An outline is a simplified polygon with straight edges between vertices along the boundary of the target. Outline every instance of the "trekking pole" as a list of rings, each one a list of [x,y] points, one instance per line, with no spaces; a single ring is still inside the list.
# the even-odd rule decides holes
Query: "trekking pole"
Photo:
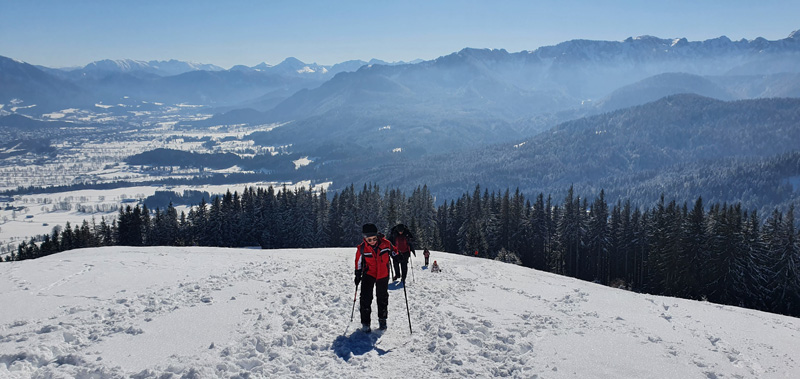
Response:
[[[412,282],[415,282],[413,266],[413,260],[410,255],[409,258],[411,267],[412,277]]]
[[[350,322],[352,323],[354,316],[354,312],[355,306],[357,299],[357,293],[358,287],[357,285],[355,291],[354,295],[354,299],[351,313],[351,317]]]
[[[357,284],[355,287],[354,299],[353,303],[353,307],[351,313],[351,317],[350,322],[352,323],[354,315],[355,303],[356,305],[358,289],[359,285]]]
[[[410,334],[413,334],[413,331],[411,325],[410,313],[409,308],[407,294],[406,290],[406,286],[404,285],[403,287],[406,304],[407,309],[407,313],[408,317]]]

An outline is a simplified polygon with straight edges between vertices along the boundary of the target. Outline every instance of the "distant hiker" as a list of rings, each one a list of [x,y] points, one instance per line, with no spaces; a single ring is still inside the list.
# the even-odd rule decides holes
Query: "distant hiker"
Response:
[[[429,263],[430,252],[429,251],[427,248],[425,248],[423,253],[425,261],[424,266],[427,267]]]
[[[405,283],[408,270],[408,263],[412,252],[416,258],[415,250],[413,246],[414,238],[408,229],[403,224],[399,224],[391,229],[389,241],[396,247],[397,254],[394,258],[394,274],[393,281],[401,277],[402,283]]]
[[[361,281],[360,310],[362,327],[361,331],[370,332],[371,316],[371,308],[374,286],[376,294],[379,324],[381,330],[385,330],[387,326],[386,321],[388,314],[388,289],[390,257],[395,250],[390,242],[378,234],[377,227],[373,224],[365,224],[362,228],[364,240],[357,248],[355,264],[355,283],[357,287]]]
[[[434,261],[431,270],[431,272],[439,272],[441,271],[439,265],[438,266],[437,261]]]
[[[476,250],[474,253],[475,257],[478,257],[479,256],[479,252]]]

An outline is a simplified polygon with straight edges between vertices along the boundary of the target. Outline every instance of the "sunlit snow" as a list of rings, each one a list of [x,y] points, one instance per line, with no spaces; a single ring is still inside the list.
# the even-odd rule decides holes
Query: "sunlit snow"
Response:
[[[436,252],[430,255],[443,268],[440,274],[421,268],[421,258],[413,258],[407,285],[408,315],[403,287],[390,283],[388,331],[368,334],[354,331],[359,325],[358,309],[350,322],[355,287],[352,281],[354,248],[286,250],[109,247],[65,252],[34,260],[0,264],[0,378],[234,377],[417,378],[438,377],[613,378],[793,378],[800,372],[800,319],[738,308],[680,299],[638,294],[494,261]]]

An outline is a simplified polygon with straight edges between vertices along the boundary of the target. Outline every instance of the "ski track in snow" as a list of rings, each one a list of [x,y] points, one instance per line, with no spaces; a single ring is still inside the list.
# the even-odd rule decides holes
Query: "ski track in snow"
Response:
[[[413,334],[409,333],[403,287],[390,282],[388,331],[366,334],[355,331],[359,324],[358,308],[349,323],[353,302],[352,266],[355,248],[263,251],[242,249],[111,247],[79,250],[30,261],[0,264],[0,353],[0,377],[156,378],[353,377],[405,378],[416,377],[505,377],[538,378],[596,377],[752,378],[787,377],[800,372],[800,323],[797,319],[718,305],[627,292],[486,260],[434,252],[444,271],[437,274],[420,268],[420,260],[413,261],[407,289]]]

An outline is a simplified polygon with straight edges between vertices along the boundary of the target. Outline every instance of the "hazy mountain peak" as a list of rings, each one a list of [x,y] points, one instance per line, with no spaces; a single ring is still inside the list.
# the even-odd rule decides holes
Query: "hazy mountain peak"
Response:
[[[149,66],[147,62],[130,59],[103,59],[105,60],[95,61],[84,66],[84,70],[99,71],[113,71],[128,72],[140,70],[146,70]]]
[[[294,57],[289,57],[285,59],[279,64],[275,66],[291,66],[293,67],[296,66],[303,66],[307,64]]]
[[[458,52],[459,55],[483,56],[492,55],[506,55],[509,53],[504,49],[482,48],[471,48],[467,47]]]
[[[685,38],[677,38],[675,39],[674,39],[671,45],[672,47],[688,45],[689,41]]]
[[[19,59],[9,58],[11,57],[0,56],[0,68],[4,65],[8,65],[9,66],[13,64],[16,65],[27,65],[27,63],[23,61],[17,60]]]
[[[171,59],[167,61],[160,61],[152,60],[148,62],[130,59],[106,59],[90,63],[79,69],[88,72],[115,72],[130,73],[138,71],[145,72],[162,76],[171,76],[193,71],[222,71],[224,68],[210,64],[205,64],[193,62],[188,62]]]
[[[800,29],[794,31],[789,34],[788,39],[791,39],[800,40]]]
[[[258,70],[270,69],[276,66],[266,63],[267,62],[263,62],[251,68]],[[236,66],[233,67],[245,67],[247,66],[238,65]]]

